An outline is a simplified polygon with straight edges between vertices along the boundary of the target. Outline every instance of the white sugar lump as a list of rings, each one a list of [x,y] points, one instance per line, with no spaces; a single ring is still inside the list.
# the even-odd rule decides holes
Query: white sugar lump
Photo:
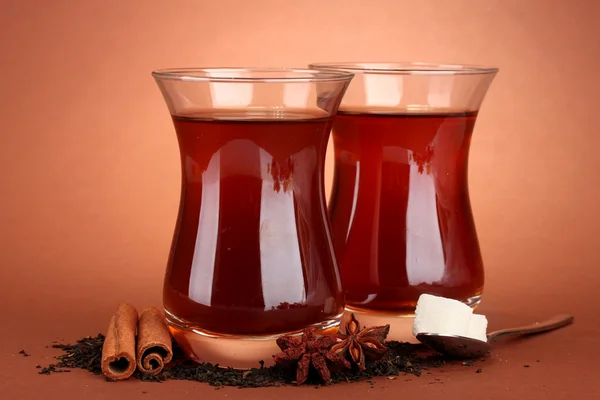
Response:
[[[422,294],[418,299],[413,326],[413,336],[423,332],[428,333],[435,333],[467,336],[471,317],[473,313],[472,309],[463,303],[456,300],[426,294]]]
[[[413,326],[413,336],[422,333],[433,333],[468,337],[479,340],[486,341],[487,320],[485,316],[481,315],[473,314],[473,310],[465,304],[457,300],[426,294],[424,294],[419,297],[416,308]]]
[[[486,317],[483,315],[473,314],[471,318],[467,334],[466,336],[472,338],[484,341],[487,341],[486,330],[487,332],[487,326],[488,322]]]

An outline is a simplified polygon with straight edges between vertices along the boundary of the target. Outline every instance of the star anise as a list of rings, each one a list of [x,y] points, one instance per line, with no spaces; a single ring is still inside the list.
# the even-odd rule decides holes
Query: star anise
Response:
[[[384,357],[388,351],[387,347],[383,344],[390,330],[390,325],[380,326],[361,329],[360,324],[352,313],[349,321],[345,327],[345,333],[340,331],[335,335],[337,342],[331,349],[333,352],[345,358],[349,358],[361,371],[365,369],[365,361],[375,361]]]
[[[287,367],[296,366],[296,382],[298,385],[303,384],[307,380],[311,366],[318,374],[321,379],[325,384],[329,384],[331,379],[330,372],[335,369],[342,368],[351,368],[350,364],[346,359],[332,351],[331,348],[337,341],[336,336],[316,336],[313,330],[306,328],[301,338],[287,335],[278,338],[276,342],[282,351],[274,356],[275,363]]]

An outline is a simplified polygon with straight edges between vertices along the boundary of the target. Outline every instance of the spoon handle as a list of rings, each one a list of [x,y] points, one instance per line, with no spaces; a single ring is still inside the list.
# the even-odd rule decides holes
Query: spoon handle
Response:
[[[515,328],[514,328],[500,330],[487,334],[488,344],[501,336],[514,335],[523,335],[539,333],[552,330],[557,329],[572,323],[574,319],[572,315],[562,314],[563,315],[558,315],[546,321],[538,323],[538,322],[531,325]]]

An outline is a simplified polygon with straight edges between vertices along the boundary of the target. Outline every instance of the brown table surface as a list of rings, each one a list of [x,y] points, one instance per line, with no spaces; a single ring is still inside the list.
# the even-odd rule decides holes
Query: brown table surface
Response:
[[[600,60],[598,48],[600,1],[575,2],[539,0],[367,1],[245,1],[239,0],[167,2],[157,0],[3,1],[0,16],[0,46],[3,96],[0,123],[0,400],[53,399],[204,399],[293,399],[321,396],[337,399],[600,399],[600,247],[599,122],[598,103]],[[477,375],[474,368],[461,366],[424,376],[376,379],[374,387],[366,383],[342,384],[316,390],[311,387],[217,390],[205,384],[189,382],[144,383],[135,381],[112,383],[84,371],[41,376],[34,365],[48,365],[60,351],[44,348],[54,341],[73,342],[79,338],[105,331],[118,302],[127,301],[138,307],[160,305],[161,283],[180,197],[179,152],[166,106],[148,72],[156,68],[222,65],[300,67],[310,62],[353,60],[421,61],[494,65],[500,68],[479,115],[469,158],[469,188],[486,269],[486,290],[480,311],[488,316],[491,330],[525,324],[560,313],[573,313],[576,323],[558,331],[499,345]],[[330,150],[326,179],[331,184],[333,159]],[[17,354],[23,348],[31,357]]]
[[[518,282],[508,286],[501,273],[492,273],[480,312],[488,316],[491,329],[527,324],[559,313],[568,312],[575,314],[575,323],[563,329],[533,337],[499,343],[489,358],[478,365],[484,372],[476,373],[476,368],[459,365],[419,376],[400,376],[394,380],[378,378],[373,386],[368,383],[340,384],[318,389],[312,387],[293,387],[250,389],[225,388],[217,390],[207,384],[179,381],[156,383],[133,381],[109,383],[99,376],[80,370],[47,376],[37,374],[36,364],[48,365],[60,351],[45,347],[54,341],[71,342],[84,336],[104,332],[111,313],[128,290],[137,308],[149,304],[160,305],[160,280],[133,283],[133,291],[116,282],[110,287],[89,283],[83,290],[80,282],[70,280],[65,276],[31,278],[25,287],[3,280],[1,286],[6,299],[0,305],[3,322],[0,327],[0,399],[74,398],[97,399],[108,398],[176,398],[279,399],[283,396],[291,400],[317,395],[348,399],[387,398],[393,395],[405,398],[444,398],[511,399],[558,399],[584,395],[591,399],[600,394],[600,369],[597,364],[600,356],[600,336],[593,281],[586,282],[585,276],[566,275],[565,283],[580,281],[579,289],[553,293],[547,287],[529,285]],[[29,358],[17,353],[22,349],[30,353]]]

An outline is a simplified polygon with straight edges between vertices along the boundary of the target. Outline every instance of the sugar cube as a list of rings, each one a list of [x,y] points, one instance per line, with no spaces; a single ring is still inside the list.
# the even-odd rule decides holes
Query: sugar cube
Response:
[[[472,338],[484,341],[487,341],[486,330],[487,332],[487,326],[488,322],[486,317],[483,315],[473,314],[471,318],[470,322],[466,336]]]
[[[413,336],[422,333],[432,333],[463,336],[479,340],[486,341],[487,320],[485,316],[481,315],[473,314],[473,310],[465,304],[457,300],[426,294],[424,294],[419,297],[416,308],[413,326]]]
[[[413,326],[413,335],[424,332],[429,333],[435,333],[467,336],[471,317],[473,313],[472,309],[463,303],[456,300],[426,294],[422,294],[418,300],[415,313],[415,318]]]

